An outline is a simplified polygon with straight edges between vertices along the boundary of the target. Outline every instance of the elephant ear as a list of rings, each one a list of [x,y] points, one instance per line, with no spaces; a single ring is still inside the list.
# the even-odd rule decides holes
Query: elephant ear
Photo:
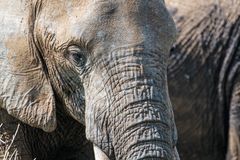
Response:
[[[21,11],[22,16],[7,16],[0,26],[1,29],[0,34],[0,107],[6,109],[8,113],[25,123],[29,124],[31,126],[43,129],[44,131],[51,132],[56,128],[56,118],[54,97],[52,88],[47,76],[47,71],[44,67],[43,60],[34,42],[33,29],[34,16],[30,14],[32,13],[28,8],[22,7],[21,9],[17,8],[15,9]],[[5,12],[11,13],[12,10]],[[22,2],[13,2],[17,4]],[[9,28],[10,25],[13,29]],[[17,5],[21,7],[21,4]],[[29,20],[29,14],[31,18]]]

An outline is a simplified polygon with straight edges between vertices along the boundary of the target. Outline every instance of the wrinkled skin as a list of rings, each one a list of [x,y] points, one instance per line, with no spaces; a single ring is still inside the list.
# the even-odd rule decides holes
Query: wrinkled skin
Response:
[[[21,128],[14,146],[18,150],[20,159],[93,159],[90,142],[94,144],[95,151],[98,156],[97,159],[126,159],[130,160],[141,159],[160,159],[167,160],[178,159],[176,147],[177,136],[171,104],[169,98],[167,84],[167,63],[170,49],[175,39],[176,31],[174,24],[162,0],[70,0],[66,1],[52,0],[24,0],[20,1],[8,0],[0,2],[0,19],[4,22],[0,24],[0,103],[2,109],[0,122],[4,122],[4,131],[8,137],[12,135],[17,123],[21,120]],[[82,153],[76,153],[78,149]]]
[[[240,1],[236,0],[221,0],[217,1],[213,0],[202,0],[198,1],[188,0],[167,0],[166,4],[173,14],[176,23],[179,30],[179,37],[174,47],[171,51],[168,73],[169,90],[174,109],[179,136],[179,150],[181,158],[187,160],[224,160],[225,158],[229,160],[240,160],[240,145],[239,140],[240,130],[239,126],[240,122],[240,44]]]

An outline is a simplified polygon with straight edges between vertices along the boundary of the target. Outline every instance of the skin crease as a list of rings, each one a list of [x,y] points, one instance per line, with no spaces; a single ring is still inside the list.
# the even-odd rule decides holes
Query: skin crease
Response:
[[[240,120],[239,103],[240,98],[239,91],[239,73],[240,53],[239,48],[240,40],[240,11],[240,2],[233,0],[222,0],[216,1],[212,0],[208,1],[202,0],[198,1],[186,0],[176,1],[178,0],[167,0],[166,3],[170,11],[173,13],[175,22],[179,31],[179,36],[177,41],[171,51],[168,72],[168,79],[170,96],[173,103],[176,122],[178,128],[179,138],[178,146],[181,159],[210,160],[235,160],[240,159],[239,144],[239,124]]]
[[[0,113],[2,118],[0,122],[4,122],[5,140],[9,141],[14,132],[14,128],[19,122],[21,127],[16,141],[12,147],[19,152],[18,159],[93,159],[92,147],[90,142],[94,144],[96,153],[101,155],[105,159],[161,159],[166,160],[179,159],[176,147],[177,135],[172,108],[168,93],[167,82],[167,62],[170,48],[175,40],[176,32],[175,25],[162,0],[123,0],[113,1],[95,0],[91,1],[83,0],[71,0],[67,1],[59,0],[44,0],[20,1],[11,0],[0,2],[0,18],[4,20],[0,25],[0,68],[1,72],[0,79],[0,100],[2,109]]]

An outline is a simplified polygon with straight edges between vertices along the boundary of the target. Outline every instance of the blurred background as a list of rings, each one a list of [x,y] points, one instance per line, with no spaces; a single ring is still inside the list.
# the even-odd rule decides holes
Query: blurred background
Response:
[[[170,95],[173,105],[176,123],[178,130],[178,148],[181,159],[186,160],[221,160],[228,159],[235,160],[240,159],[240,145],[239,141],[240,129],[240,57],[240,0],[234,0],[165,0],[167,6],[173,17],[178,29],[178,37],[176,42],[171,51],[168,72],[168,78]]]

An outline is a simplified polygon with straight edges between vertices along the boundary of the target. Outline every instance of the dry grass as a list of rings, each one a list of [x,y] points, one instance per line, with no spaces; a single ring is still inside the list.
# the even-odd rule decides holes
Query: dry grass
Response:
[[[7,143],[5,142],[1,139],[3,137],[0,137],[0,145],[5,144]],[[0,125],[0,130],[3,125],[2,122]]]
[[[18,153],[17,149],[16,149],[12,151],[10,151],[13,144],[13,142],[14,142],[20,127],[20,124],[18,124],[14,134],[9,144],[1,139],[3,137],[0,137],[0,145],[1,143],[0,147],[3,143],[4,148],[5,149],[3,149],[5,153],[4,154],[3,160],[17,160]],[[0,130],[1,128],[3,125],[4,124],[0,124]]]

